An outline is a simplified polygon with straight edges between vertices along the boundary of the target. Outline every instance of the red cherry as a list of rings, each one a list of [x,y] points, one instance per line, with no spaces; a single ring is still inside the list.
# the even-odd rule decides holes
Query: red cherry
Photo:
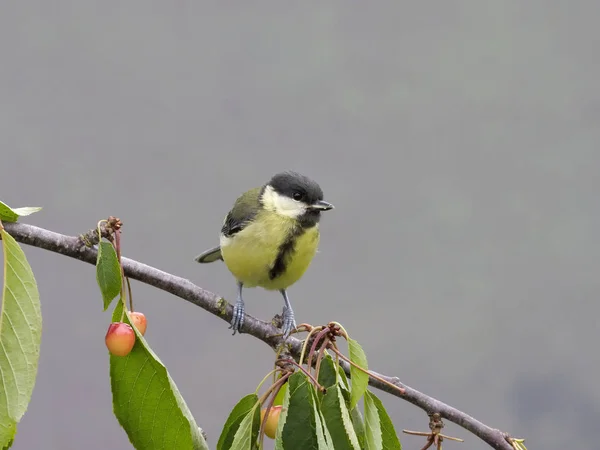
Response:
[[[269,415],[266,421],[264,428],[265,435],[272,439],[275,439],[276,432],[280,415],[282,410],[282,405],[275,405],[277,406],[272,406],[269,412]],[[264,421],[264,416],[267,409],[261,409],[261,422]]]
[[[132,323],[142,336],[143,334],[144,336],[147,326],[147,321],[145,315],[140,312],[136,311],[134,312],[130,312],[129,316]]]
[[[105,342],[108,349],[111,354],[117,356],[125,356],[130,353],[135,343],[135,333],[130,325],[120,322],[116,322],[109,325],[105,338]]]

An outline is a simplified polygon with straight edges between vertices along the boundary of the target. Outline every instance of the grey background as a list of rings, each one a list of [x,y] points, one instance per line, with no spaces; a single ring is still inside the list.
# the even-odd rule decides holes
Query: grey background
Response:
[[[110,214],[123,218],[125,255],[190,279],[231,299],[236,287],[224,265],[197,266],[192,257],[217,242],[221,220],[238,194],[284,169],[296,169],[318,180],[336,209],[323,217],[321,250],[304,278],[289,291],[299,321],[317,324],[337,319],[364,345],[372,368],[388,373],[499,428],[527,438],[530,449],[592,448],[600,415],[597,336],[600,208],[597,200],[600,126],[600,69],[597,1],[511,1],[291,3],[223,2],[3,2],[0,14],[0,198],[12,206],[43,205],[44,210],[25,221],[66,234],[82,233]],[[42,295],[44,330],[38,380],[29,409],[19,428],[14,449],[129,449],[127,438],[112,415],[104,334],[111,317],[103,313],[92,266],[48,252],[26,247]],[[231,337],[226,323],[190,304],[135,282],[136,305],[150,318],[147,339],[168,367],[213,448],[223,422],[237,398],[253,390],[273,361],[271,350],[246,335]],[[397,429],[426,429],[426,416],[415,407],[382,394]],[[279,295],[255,289],[246,293],[248,313],[267,319],[282,309]],[[450,423],[447,432],[468,439],[464,445],[448,443],[447,448],[487,449],[481,441]],[[401,436],[405,449],[419,449],[421,439]]]

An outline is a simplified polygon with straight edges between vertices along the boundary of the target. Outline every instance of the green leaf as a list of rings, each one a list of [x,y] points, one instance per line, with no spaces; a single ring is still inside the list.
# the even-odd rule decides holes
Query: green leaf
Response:
[[[329,448],[326,443],[323,428],[317,407],[316,393],[314,387],[302,372],[297,372],[290,377],[288,383],[288,392],[285,399],[276,436],[276,449],[295,450],[325,450]]]
[[[131,353],[123,357],[110,355],[110,374],[114,413],[136,450],[169,450],[173,449],[208,450],[208,447],[195,421],[184,400],[167,370],[139,332],[134,328],[136,335],[136,341]],[[118,302],[113,314],[113,321],[120,321],[123,308],[122,302]],[[130,324],[127,314],[125,313],[123,321]]]
[[[16,433],[17,424],[25,413],[32,394],[36,379],[41,342],[42,320],[38,289],[32,270],[22,250],[15,240],[4,229],[0,229],[0,234],[3,250],[4,283],[0,321],[0,448],[9,448]]]
[[[43,208],[41,207],[21,207],[17,208],[12,208],[12,211],[16,213],[19,216],[27,216],[39,211]]]
[[[335,364],[331,356],[327,354],[321,361],[320,369],[318,379],[319,384],[324,387],[328,389],[328,388],[337,384],[337,376]]]
[[[382,403],[375,395],[367,390],[364,399],[366,426],[366,434],[365,432],[366,441],[365,450],[401,450],[401,445],[396,434],[393,424]]]
[[[0,201],[0,219],[1,221],[12,222],[16,222],[19,216],[19,215],[12,210],[9,206]]]
[[[289,381],[285,384],[286,388],[283,397],[282,409],[280,415],[278,425],[276,430],[275,445],[275,450],[283,450],[283,429],[286,423],[287,419],[287,413],[289,406],[290,400],[290,396]]]
[[[273,405],[275,406],[279,405],[283,405],[284,400],[286,393],[288,389],[288,383],[286,382],[281,387],[278,392],[274,400]]]
[[[242,398],[235,406],[231,412],[224,426],[217,445],[217,450],[228,450],[232,444],[237,431],[242,421],[252,410],[259,400],[257,395],[253,393]]]
[[[41,207],[29,207],[11,208],[7,205],[0,201],[0,220],[8,222],[16,222],[20,216],[26,216],[41,210]]]
[[[337,450],[360,450],[359,443],[340,385],[336,384],[328,389],[326,394],[323,396],[323,400],[321,406],[321,410],[324,417],[327,428],[331,434],[333,446]]]
[[[319,401],[314,387],[312,395],[314,400],[313,406],[317,428],[317,440],[319,449],[335,450],[333,444],[333,440],[327,427],[325,423],[325,420],[319,408]]]
[[[114,298],[121,292],[122,280],[120,267],[115,249],[111,243],[105,242],[99,242],[96,266],[96,276],[97,282],[102,294],[104,305],[104,312],[106,310]]]
[[[371,398],[367,395],[365,395],[364,400],[365,422],[365,427],[366,431],[365,438],[365,450],[382,450],[383,448],[380,422],[379,421],[379,415],[375,406]]]
[[[347,391],[350,389],[348,379],[346,373],[341,365],[337,366],[339,376],[338,381],[341,385],[341,387]]]
[[[365,426],[362,415],[357,406],[351,410],[350,414],[353,426],[358,439],[359,443],[361,449],[365,448]]]
[[[260,411],[259,404],[255,404],[254,408],[244,416],[236,432],[230,447],[225,447],[226,450],[252,450],[258,434],[260,423]]]
[[[369,375],[353,366],[352,365],[350,370],[351,376],[351,398],[350,409],[354,408],[367,389],[369,379]],[[366,370],[368,369],[367,360],[366,356],[362,348],[358,343],[358,342],[352,339],[348,339],[348,342],[350,359],[353,363],[361,367]]]

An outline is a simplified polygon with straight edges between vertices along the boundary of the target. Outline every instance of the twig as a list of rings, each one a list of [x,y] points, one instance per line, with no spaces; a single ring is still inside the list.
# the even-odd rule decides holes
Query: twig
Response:
[[[438,412],[443,418],[464,428],[480,438],[494,448],[500,450],[513,450],[512,445],[508,443],[502,431],[490,427],[470,416],[442,402],[401,383],[398,378],[382,375],[371,371],[373,375],[385,380],[385,383],[370,376],[369,384],[373,387],[408,401],[429,413]],[[188,280],[168,273],[139,262],[123,257],[122,262],[126,276],[163,290],[188,301],[202,308],[229,323],[231,319],[233,307],[218,295],[201,288]],[[87,246],[85,240],[78,237],[64,235],[23,223],[4,223],[4,229],[19,242],[65,255],[92,264],[96,263],[96,250]],[[246,315],[241,332],[249,334],[275,348],[282,343],[282,337],[276,335],[279,331],[270,323]],[[291,354],[297,358],[301,353],[302,342],[294,337],[289,337],[286,343],[290,346]],[[340,362],[346,373],[350,373],[350,366],[345,362]],[[386,382],[405,389],[404,395]]]
[[[464,440],[459,438],[448,436],[441,433],[442,429],[444,428],[444,424],[439,413],[429,414],[429,425],[430,431],[426,432],[403,430],[404,433],[412,435],[427,437],[427,443],[423,446],[421,450],[426,450],[434,445],[436,449],[442,449],[442,442],[446,439],[458,442],[464,442]]]

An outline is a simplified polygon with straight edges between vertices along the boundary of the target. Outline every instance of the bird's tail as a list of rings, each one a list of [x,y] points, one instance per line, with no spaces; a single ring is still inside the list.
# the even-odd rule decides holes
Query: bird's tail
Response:
[[[214,262],[218,260],[223,260],[220,246],[207,250],[195,258],[195,261],[199,263],[210,263]]]

